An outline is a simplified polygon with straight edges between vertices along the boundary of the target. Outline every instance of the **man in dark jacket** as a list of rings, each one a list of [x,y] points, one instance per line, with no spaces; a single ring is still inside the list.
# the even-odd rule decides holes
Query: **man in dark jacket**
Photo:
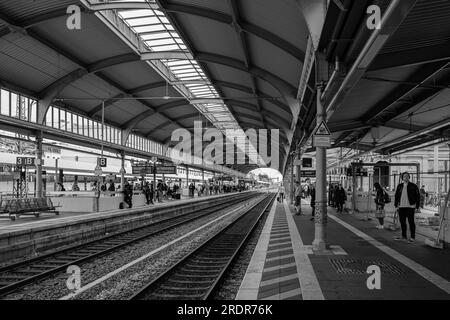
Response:
[[[128,181],[125,181],[124,188],[124,192],[123,190],[124,196],[124,202],[130,207],[128,208],[132,208],[132,203],[133,189],[131,185]]]
[[[335,191],[335,204],[337,208],[337,213],[343,213],[343,206],[346,200],[347,200],[347,196],[346,192],[343,188],[341,184],[339,184],[339,186]]]
[[[402,175],[403,183],[398,185],[395,195],[395,200],[394,204],[398,211],[399,218],[401,226],[402,236],[394,238],[397,240],[407,240],[407,227],[406,220],[408,220],[411,236],[408,242],[413,243],[415,240],[415,226],[414,215],[415,211],[419,208],[420,204],[420,194],[417,185],[409,181],[410,180],[410,176],[408,172],[404,172]]]
[[[311,198],[310,205],[312,209],[312,216],[310,220],[313,221],[315,220],[315,206],[316,192],[315,183],[312,183],[310,187],[310,194]]]

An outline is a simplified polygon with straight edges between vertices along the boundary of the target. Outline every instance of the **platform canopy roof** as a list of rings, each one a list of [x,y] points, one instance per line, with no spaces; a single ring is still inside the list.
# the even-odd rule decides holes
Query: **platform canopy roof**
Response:
[[[333,148],[353,148],[368,152],[392,153],[425,142],[448,138],[450,113],[448,105],[450,67],[450,3],[445,0],[279,0],[131,0],[127,1],[69,0],[13,1],[0,0],[0,80],[2,86],[39,98],[39,118],[42,122],[48,106],[54,105],[97,119],[101,117],[104,102],[106,122],[122,129],[125,139],[131,132],[169,145],[173,130],[184,128],[194,132],[194,121],[202,121],[203,128],[234,129],[279,129],[279,170],[284,173],[289,157],[298,147],[309,148],[311,134],[316,124],[316,82],[323,82],[326,87],[322,100],[327,110],[328,123],[333,135]],[[368,7],[375,4],[381,7],[383,27],[379,30],[369,30],[366,25]],[[81,10],[81,30],[67,29],[68,7],[76,4]],[[255,164],[236,164],[232,168],[245,172],[260,167]],[[321,53],[325,60],[324,68],[317,68],[315,51]],[[258,146],[253,146],[252,152],[256,153]]]
[[[322,96],[322,100],[327,110],[328,124],[333,134],[333,147],[359,149],[359,153],[344,152],[350,159],[358,155],[364,156],[373,152],[390,155],[433,143],[448,141],[450,134],[450,2],[443,0],[359,1],[343,1],[333,1],[328,9],[326,21],[321,37],[319,51],[323,53],[328,63],[328,75],[326,92]],[[370,30],[367,26],[367,7],[374,3],[379,5],[384,18],[381,30]],[[312,152],[308,138],[316,124],[311,114],[303,128],[306,134],[297,141]],[[306,92],[302,102],[313,115],[316,107],[316,89],[312,88]],[[316,82],[318,74],[312,74],[309,79],[311,84]]]
[[[48,105],[59,106],[97,119],[101,117],[104,101],[106,122],[122,128],[126,134],[133,133],[145,136],[166,144],[171,143],[171,134],[175,129],[184,128],[193,131],[194,121],[202,121],[204,127],[221,129],[279,129],[280,171],[285,167],[299,116],[300,105],[296,97],[308,42],[309,30],[315,30],[317,41],[326,11],[326,1],[317,1],[313,6],[305,5],[308,1],[289,0],[281,1],[257,0],[248,1],[226,0],[164,1],[142,0],[125,1],[69,0],[41,0],[37,1],[0,1],[0,79],[2,86],[21,91],[39,99],[39,110],[42,121]],[[68,8],[71,4],[81,7],[81,30],[71,30],[65,26],[69,17]],[[246,172],[260,166],[255,164],[231,165],[235,169]],[[252,146],[251,152],[256,153],[257,146]]]

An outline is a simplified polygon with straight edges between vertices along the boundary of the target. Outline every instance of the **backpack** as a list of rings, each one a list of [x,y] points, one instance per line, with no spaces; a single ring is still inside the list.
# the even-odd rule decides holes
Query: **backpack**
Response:
[[[389,195],[386,191],[383,191],[383,199],[385,204],[390,203],[391,201],[391,199]]]

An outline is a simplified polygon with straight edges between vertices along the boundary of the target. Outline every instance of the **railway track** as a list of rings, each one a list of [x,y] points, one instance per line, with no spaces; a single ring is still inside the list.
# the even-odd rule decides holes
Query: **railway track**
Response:
[[[77,265],[113,252],[148,238],[182,225],[196,220],[209,215],[215,212],[241,203],[245,203],[255,196],[251,194],[237,199],[235,198],[204,209],[155,222],[149,225],[141,226],[137,228],[109,235],[81,244],[73,246],[34,258],[24,260],[17,263],[5,266],[0,268],[0,297],[4,296],[20,289],[27,285],[62,272],[65,272],[70,265]]]
[[[264,214],[269,209],[275,198],[275,195],[269,195],[254,206],[248,209],[246,213],[213,237],[206,241],[199,247],[186,255],[177,263],[130,298],[130,300],[203,300],[211,298],[236,256],[242,248]]]

